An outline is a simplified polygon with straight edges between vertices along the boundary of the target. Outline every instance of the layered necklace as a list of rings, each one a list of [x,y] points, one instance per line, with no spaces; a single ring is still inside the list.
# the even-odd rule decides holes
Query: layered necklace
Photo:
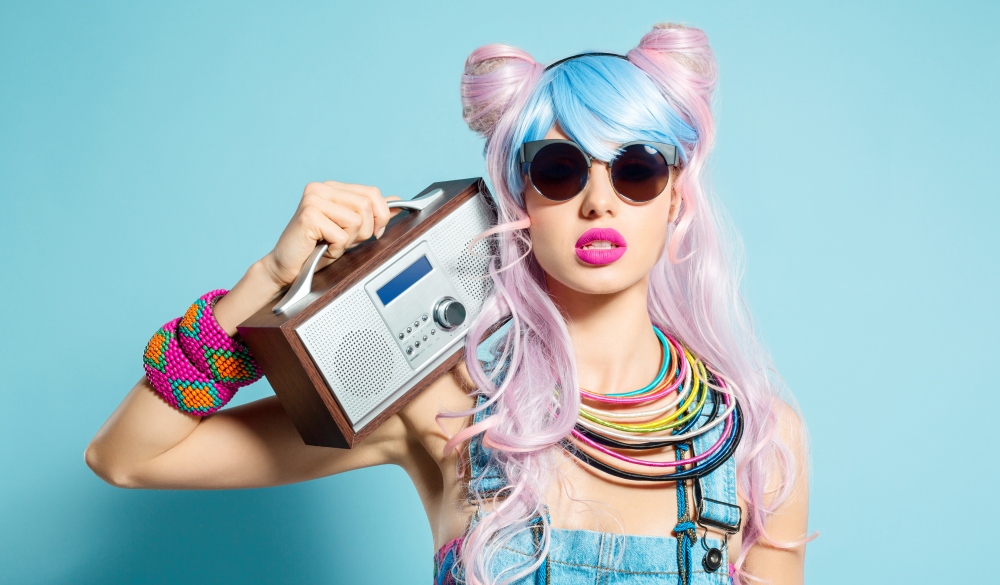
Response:
[[[743,430],[742,411],[725,380],[679,343],[654,325],[653,329],[663,348],[663,359],[656,377],[643,388],[621,393],[599,394],[580,388],[581,398],[617,409],[608,410],[581,404],[578,420],[572,432],[569,451],[588,465],[619,478],[642,481],[680,481],[702,477],[722,465],[737,449]],[[716,441],[701,453],[692,453],[693,439],[721,425],[722,432]],[[642,454],[673,446],[675,453],[674,461],[658,461],[642,458]],[[584,445],[611,458],[614,463],[607,463],[588,454],[580,445]],[[623,464],[637,465],[645,468],[643,472],[628,471]],[[617,451],[633,451],[636,456],[625,455]]]

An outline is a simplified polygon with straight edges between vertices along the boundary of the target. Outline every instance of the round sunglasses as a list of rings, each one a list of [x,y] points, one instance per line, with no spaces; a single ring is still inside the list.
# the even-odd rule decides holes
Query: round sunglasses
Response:
[[[567,201],[581,192],[586,187],[593,158],[573,141],[557,139],[524,142],[521,146],[519,156],[522,173],[528,176],[533,187],[545,198],[555,201]],[[645,141],[636,141],[622,145],[618,153],[609,163],[609,168],[612,186],[618,195],[627,201],[635,203],[647,202],[657,197],[666,187],[670,174],[670,167],[678,165],[678,150],[674,145]]]

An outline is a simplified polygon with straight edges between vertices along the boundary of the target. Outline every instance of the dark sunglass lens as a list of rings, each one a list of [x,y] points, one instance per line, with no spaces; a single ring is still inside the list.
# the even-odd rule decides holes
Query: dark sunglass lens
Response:
[[[653,146],[641,145],[632,145],[625,148],[614,160],[610,169],[612,183],[617,191],[625,197],[633,201],[640,202],[650,201],[659,195],[666,187],[669,177],[669,168],[664,157]]]
[[[548,144],[537,152],[533,158],[529,168],[530,177],[533,185],[543,196],[549,199],[559,201],[569,200],[579,193],[585,186],[589,171],[586,158],[580,150],[571,145],[562,143]]]

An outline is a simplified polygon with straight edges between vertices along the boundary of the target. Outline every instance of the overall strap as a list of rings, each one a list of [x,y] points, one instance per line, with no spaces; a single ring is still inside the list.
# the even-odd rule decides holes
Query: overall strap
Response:
[[[470,439],[468,445],[468,454],[470,470],[470,478],[466,493],[470,502],[474,504],[472,494],[478,492],[485,497],[494,495],[507,484],[505,475],[490,455],[490,450],[482,444],[482,434],[477,434]],[[498,364],[500,357],[500,345],[510,326],[509,320],[477,346],[477,357],[482,364],[484,371],[490,373]],[[493,413],[493,405],[476,413],[472,424],[478,424]],[[502,384],[506,374],[506,363],[503,363],[493,378],[495,385]],[[480,393],[476,398],[476,408],[481,407],[489,398]]]
[[[719,528],[729,533],[739,532],[741,524],[741,511],[737,502],[736,477],[736,466],[735,455],[727,459],[722,465],[705,476],[695,480],[695,502],[697,513],[698,524]],[[718,425],[693,439],[694,454],[703,453],[717,442],[722,435],[724,425]],[[702,415],[702,424],[708,419],[707,406]]]
[[[470,439],[468,445],[468,454],[470,470],[470,477],[467,489],[468,498],[471,504],[473,500],[473,493],[478,492],[484,497],[492,496],[504,487],[507,483],[503,472],[490,455],[490,450],[482,444],[482,434],[477,434]],[[489,416],[493,411],[492,406],[478,412],[474,415],[473,424],[477,424]],[[476,406],[480,407],[486,402],[487,396],[479,395],[476,400]]]
[[[697,540],[697,525],[718,527],[729,533],[738,532],[742,513],[736,499],[735,457],[729,457],[722,465],[703,477],[694,480],[694,499],[696,520],[691,517],[688,481],[678,481],[676,489],[678,522],[674,529],[677,540],[678,585],[690,585],[692,578],[693,545]],[[690,451],[692,456],[707,451],[719,440],[723,432],[723,425],[718,425],[698,436],[690,443],[678,443],[675,447],[678,459]],[[694,426],[699,427],[709,421],[716,406],[717,395],[712,395]]]

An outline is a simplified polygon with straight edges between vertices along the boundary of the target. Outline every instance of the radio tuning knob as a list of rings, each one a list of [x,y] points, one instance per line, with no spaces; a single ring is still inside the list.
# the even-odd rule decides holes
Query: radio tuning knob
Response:
[[[466,317],[466,310],[463,304],[452,297],[444,297],[439,300],[434,307],[433,312],[434,320],[443,330],[451,330],[457,327],[463,323]]]

